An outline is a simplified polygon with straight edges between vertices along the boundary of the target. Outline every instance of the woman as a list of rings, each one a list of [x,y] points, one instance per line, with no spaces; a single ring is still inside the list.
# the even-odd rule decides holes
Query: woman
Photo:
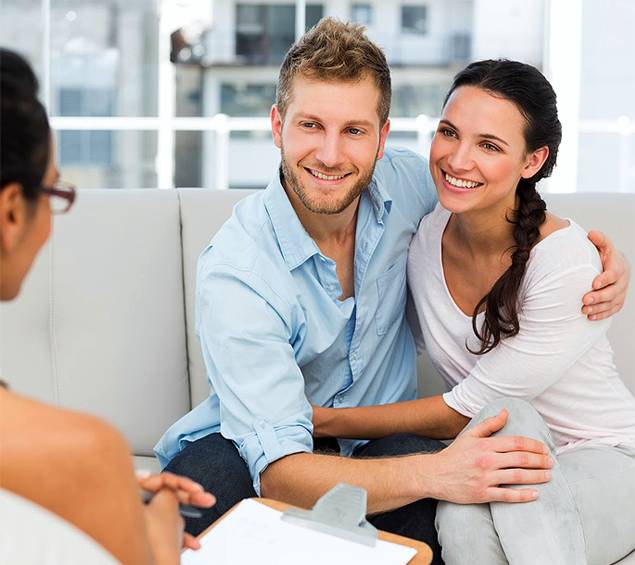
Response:
[[[213,505],[213,497],[193,481],[165,473],[135,480],[128,447],[122,436],[110,426],[94,417],[48,406],[12,393],[3,384],[0,388],[0,545],[0,563],[76,563],[175,564],[179,562],[181,546],[197,548],[199,542],[183,532],[183,522],[178,513],[178,501],[205,507]],[[55,163],[54,148],[45,110],[37,99],[37,81],[28,64],[15,53],[0,48],[0,104],[1,108],[0,155],[0,300],[14,299],[38,252],[49,237],[52,211],[67,211],[74,201],[75,189],[60,182]],[[157,494],[144,506],[140,500],[140,487]]]
[[[635,549],[633,526],[635,502],[635,400],[616,373],[606,335],[608,321],[589,322],[579,310],[579,298],[602,269],[598,253],[579,225],[546,212],[545,204],[536,190],[536,183],[552,173],[562,133],[552,87],[535,68],[518,62],[489,60],[471,64],[454,78],[431,148],[429,165],[440,201],[435,211],[423,220],[411,246],[408,263],[409,283],[426,347],[436,367],[452,390],[443,395],[395,405],[354,409],[317,409],[315,417],[317,435],[371,437],[407,431],[438,438],[454,438],[471,419],[473,424],[507,407],[510,421],[501,433],[531,435],[549,445],[554,461],[550,482],[537,486],[538,500],[518,506],[501,503],[466,505],[439,503],[437,525],[445,563],[611,563]]]

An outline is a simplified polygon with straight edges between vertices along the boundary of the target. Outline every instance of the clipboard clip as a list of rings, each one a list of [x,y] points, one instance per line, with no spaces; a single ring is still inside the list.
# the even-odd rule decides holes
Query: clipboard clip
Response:
[[[351,541],[369,546],[375,546],[378,535],[378,530],[366,520],[367,498],[367,490],[344,483],[339,483],[317,500],[312,510],[306,510],[290,508],[282,514],[282,520],[300,525]]]

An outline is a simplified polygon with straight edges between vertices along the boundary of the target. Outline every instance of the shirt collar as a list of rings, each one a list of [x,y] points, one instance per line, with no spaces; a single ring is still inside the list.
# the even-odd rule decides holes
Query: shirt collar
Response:
[[[373,208],[377,222],[383,224],[384,213],[390,214],[390,212],[392,205],[392,200],[389,195],[379,174],[375,171],[367,189]]]
[[[265,191],[264,204],[271,220],[276,237],[284,258],[291,271],[319,252],[317,245],[307,232],[297,216],[280,181],[280,171],[271,181]]]
[[[266,188],[264,198],[264,204],[269,216],[284,258],[290,270],[294,269],[316,254],[320,253],[319,249],[298,218],[281,183],[281,171],[279,171]],[[383,224],[384,213],[390,214],[392,201],[378,175],[375,173],[369,184],[367,191],[378,223]]]

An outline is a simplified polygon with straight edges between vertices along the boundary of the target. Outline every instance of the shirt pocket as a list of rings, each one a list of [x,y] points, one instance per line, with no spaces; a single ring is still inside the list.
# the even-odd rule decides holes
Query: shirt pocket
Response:
[[[407,257],[404,256],[377,279],[378,303],[376,318],[377,335],[382,335],[386,334],[394,323],[401,319],[405,315],[406,297],[406,263]]]

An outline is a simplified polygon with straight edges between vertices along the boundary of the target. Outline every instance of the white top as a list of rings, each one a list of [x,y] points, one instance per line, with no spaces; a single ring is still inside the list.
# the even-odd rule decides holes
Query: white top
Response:
[[[614,445],[623,444],[635,446],[635,399],[620,379],[613,362],[613,353],[606,335],[610,320],[590,322],[581,311],[581,296],[590,289],[593,278],[601,272],[601,262],[597,251],[587,238],[585,231],[572,221],[568,227],[555,231],[535,245],[530,254],[519,295],[519,334],[503,340],[492,351],[480,356],[469,353],[465,340],[474,351],[479,343],[471,328],[471,317],[462,312],[451,297],[444,276],[441,253],[442,236],[451,213],[438,205],[436,209],[423,219],[411,244],[408,261],[408,280],[424,343],[434,365],[451,390],[442,396],[448,406],[470,418],[495,399],[502,397],[520,398],[531,402],[549,427],[559,452],[585,442]]]
[[[118,565],[118,561],[100,545],[86,534],[62,518],[42,507],[9,491],[0,488],[0,564],[23,565]]]

